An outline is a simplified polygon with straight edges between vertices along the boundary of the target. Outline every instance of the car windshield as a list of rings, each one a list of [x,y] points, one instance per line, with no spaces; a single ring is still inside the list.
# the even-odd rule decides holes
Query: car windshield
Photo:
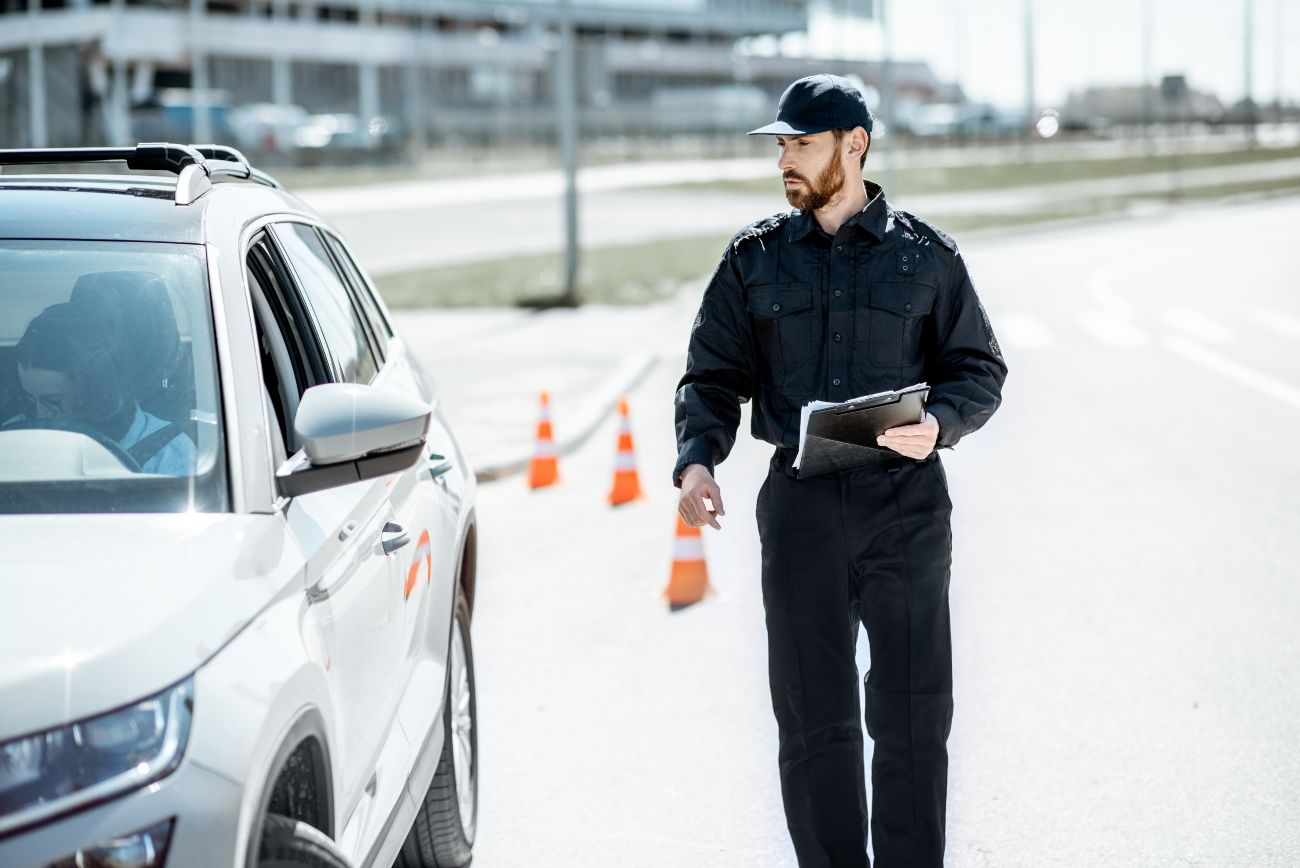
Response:
[[[196,245],[132,242],[0,240],[0,513],[205,512],[228,510],[212,320],[203,247]]]

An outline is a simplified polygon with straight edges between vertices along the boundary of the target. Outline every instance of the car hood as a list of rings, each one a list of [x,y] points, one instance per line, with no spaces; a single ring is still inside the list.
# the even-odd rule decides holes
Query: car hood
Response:
[[[275,516],[180,514],[176,515],[0,516],[0,740],[91,716],[142,699],[189,675],[228,641],[279,593],[302,592],[301,562],[281,522]]]

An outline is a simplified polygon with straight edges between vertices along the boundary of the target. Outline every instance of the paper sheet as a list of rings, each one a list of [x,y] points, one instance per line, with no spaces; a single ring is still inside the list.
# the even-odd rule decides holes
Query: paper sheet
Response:
[[[806,441],[809,421],[812,413],[817,410],[832,407],[840,407],[893,394],[910,392],[929,387],[927,383],[919,383],[899,390],[887,390],[862,396],[843,402],[832,402],[816,400],[808,402],[801,409],[798,451],[793,463],[793,469],[799,469]]]

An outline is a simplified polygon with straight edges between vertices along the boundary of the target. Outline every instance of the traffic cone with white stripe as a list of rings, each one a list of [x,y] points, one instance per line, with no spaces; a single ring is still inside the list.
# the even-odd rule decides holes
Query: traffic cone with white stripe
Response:
[[[610,505],[617,506],[631,502],[641,497],[642,492],[636,467],[632,435],[630,426],[629,409],[626,398],[622,398],[619,403],[620,423],[613,486],[608,498]]]
[[[537,430],[537,441],[535,453],[530,463],[529,478],[530,489],[536,489],[554,484],[558,481],[558,459],[553,440],[553,435],[551,422],[549,393],[543,391],[540,395],[541,410]]]
[[[710,589],[701,533],[701,529],[688,525],[678,514],[673,560],[669,583],[663,594],[672,610],[677,610],[701,601]]]

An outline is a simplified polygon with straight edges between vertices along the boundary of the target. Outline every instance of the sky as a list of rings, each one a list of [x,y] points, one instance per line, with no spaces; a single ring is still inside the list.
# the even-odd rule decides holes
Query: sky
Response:
[[[1245,0],[1032,0],[1035,38],[1035,95],[1038,108],[1061,104],[1069,92],[1091,84],[1134,84],[1143,80],[1142,9],[1148,4],[1152,15],[1151,64],[1153,81],[1172,73],[1185,73],[1192,88],[1213,92],[1228,105],[1245,94]],[[1025,56],[1023,34],[1025,0],[888,0],[893,23],[894,58],[926,60],[941,80],[959,79],[970,99],[1019,108],[1025,103]],[[1280,88],[1284,101],[1300,102],[1300,0],[1253,0],[1254,25],[1253,95],[1258,102],[1272,103]],[[882,28],[875,22],[842,18],[842,9],[867,9],[871,0],[816,0],[808,33],[784,37],[782,51],[826,55],[876,59],[882,55]]]

